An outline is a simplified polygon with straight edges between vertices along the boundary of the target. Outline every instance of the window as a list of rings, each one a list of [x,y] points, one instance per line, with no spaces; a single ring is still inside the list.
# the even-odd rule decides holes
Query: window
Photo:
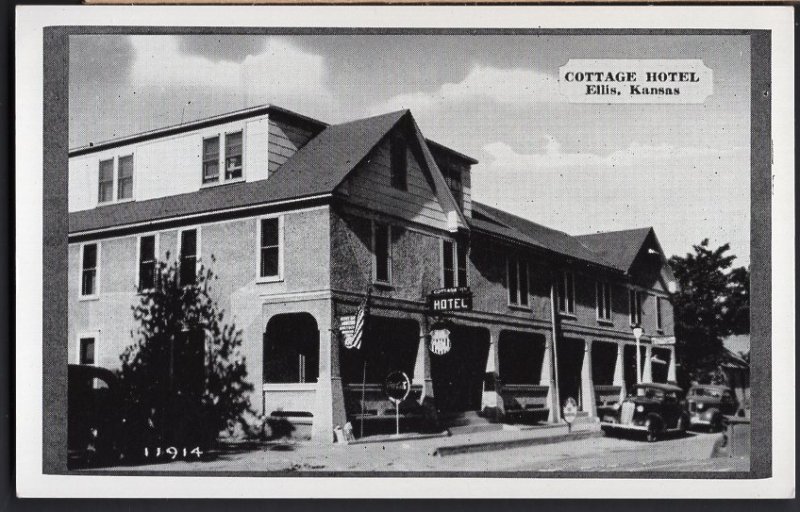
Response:
[[[597,318],[598,320],[611,321],[612,317],[611,304],[611,289],[609,283],[598,281],[596,288],[596,300]]]
[[[444,173],[445,177],[445,180],[459,207],[463,208],[463,191],[462,174],[460,170],[454,166],[449,166]]]
[[[571,272],[563,272],[558,282],[558,304],[560,313],[575,314],[575,299],[574,276]]]
[[[117,200],[131,199],[133,196],[133,154],[118,158]]]
[[[507,261],[507,271],[509,298],[509,303],[513,305],[529,306],[529,279],[528,264],[526,260],[515,257],[509,257]]]
[[[282,272],[282,255],[283,217],[271,217],[260,219],[259,252],[259,279],[263,281],[280,280]]]
[[[225,134],[225,180],[237,179],[242,177],[242,130],[234,133]]]
[[[138,285],[140,290],[146,290],[155,287],[156,269],[156,236],[152,235],[139,237],[139,274]]]
[[[399,135],[395,135],[390,139],[391,143],[391,166],[390,170],[391,174],[391,183],[392,187],[402,190],[407,190],[407,168],[408,164],[407,151],[407,145],[405,139]]]
[[[99,168],[99,187],[98,202],[101,203],[109,202],[113,200],[113,183],[114,159],[109,159],[100,161]]]
[[[460,243],[448,240],[442,240],[442,268],[443,272],[442,285],[447,288],[452,287],[463,287],[468,286],[467,277],[467,245],[464,243]]]
[[[458,285],[463,287],[468,286],[467,273],[467,245],[464,243],[456,243],[456,257],[457,267]]]
[[[97,279],[98,257],[98,244],[87,244],[82,246],[82,253],[81,257],[82,261],[81,272],[81,296],[86,297],[97,296]]]
[[[658,331],[663,331],[662,303],[663,298],[656,296],[655,299],[656,326]]]
[[[633,326],[641,325],[642,320],[641,307],[641,293],[636,290],[629,290],[629,302],[630,324]]]
[[[81,337],[79,340],[79,346],[78,363],[84,365],[93,365],[96,363],[95,350],[95,338],[91,337]]]
[[[387,284],[391,283],[391,269],[392,263],[391,258],[392,254],[391,247],[391,227],[385,224],[374,222],[373,225],[373,278],[375,282]]]
[[[203,183],[215,182],[219,180],[219,136],[203,139],[203,174],[202,179]]]
[[[197,248],[197,229],[181,231],[180,236],[180,281],[181,285],[195,284],[197,270],[196,266],[198,253]]]

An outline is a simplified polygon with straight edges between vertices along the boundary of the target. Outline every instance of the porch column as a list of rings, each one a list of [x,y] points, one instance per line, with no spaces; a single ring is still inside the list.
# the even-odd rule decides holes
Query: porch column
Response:
[[[670,359],[668,367],[668,372],[667,381],[672,383],[677,382],[676,375],[676,355],[674,346],[669,346],[670,355]]]
[[[595,393],[592,372],[592,340],[588,338],[585,342],[585,350],[581,372],[581,381],[582,411],[589,413],[590,417],[596,417],[596,406]]]
[[[483,385],[481,410],[486,416],[501,421],[504,415],[504,404],[500,392],[500,388],[501,384],[499,374],[499,352],[498,348],[499,338],[499,330],[491,327],[489,331],[490,337],[490,343],[483,380]]]
[[[339,359],[339,334],[331,328],[332,324],[330,314],[325,318],[318,318],[320,344],[319,359],[319,375],[316,388],[315,407],[312,429],[312,441],[319,443],[331,443],[335,440],[333,431],[336,426],[343,427],[346,421],[345,405]]]
[[[647,383],[652,383],[652,346],[649,344],[645,344],[645,357],[643,373],[642,382]]]
[[[560,407],[560,403],[556,381],[554,363],[555,365],[553,350],[554,352],[553,339],[552,334],[548,332],[545,335],[545,348],[540,379],[540,385],[544,386],[548,386],[547,402],[548,406],[548,423],[554,423],[561,422]]]
[[[427,318],[423,316],[419,320],[420,331],[412,385],[422,385],[422,390],[419,402],[423,409],[425,415],[426,421],[433,425],[437,424],[437,416],[431,370],[431,363],[428,339],[429,335],[429,326]]]
[[[420,323],[419,339],[415,363],[413,380],[412,384],[422,386],[422,392],[420,398],[421,405],[426,399],[431,399],[434,397],[431,373],[430,354],[428,347],[427,341],[428,335],[426,323],[423,319]]]
[[[624,375],[624,355],[625,343],[619,342],[617,344],[617,353],[614,374],[613,381],[613,385],[620,387],[620,401],[624,400],[627,395],[626,385]]]

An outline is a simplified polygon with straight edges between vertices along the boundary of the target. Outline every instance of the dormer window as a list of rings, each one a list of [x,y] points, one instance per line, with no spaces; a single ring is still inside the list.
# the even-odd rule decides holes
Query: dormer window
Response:
[[[217,182],[219,179],[219,136],[212,137],[203,139],[203,183],[208,183]]]
[[[117,198],[119,200],[133,199],[133,155],[126,155],[128,156],[119,157],[118,162]]]
[[[110,159],[100,161],[99,168],[99,185],[98,202],[101,203],[111,202],[113,200],[114,160]]]
[[[242,131],[225,134],[225,180],[237,179],[242,177]]]
[[[241,179],[243,175],[243,131],[239,131],[203,138],[202,165],[202,184],[211,184]],[[224,169],[224,174],[220,174],[220,168]]]

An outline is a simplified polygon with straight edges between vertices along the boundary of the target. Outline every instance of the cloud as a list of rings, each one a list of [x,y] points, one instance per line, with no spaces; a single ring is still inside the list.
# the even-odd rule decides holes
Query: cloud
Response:
[[[206,97],[226,98],[229,103],[232,98],[243,106],[250,106],[261,103],[274,103],[291,108],[301,108],[306,112],[319,110],[321,104],[334,102],[328,86],[328,75],[323,57],[300,49],[285,38],[269,36],[258,54],[247,53],[243,58],[212,59],[196,54],[190,54],[181,48],[180,39],[174,36],[130,36],[135,56],[130,73],[130,85],[135,88],[182,92],[187,99]]]
[[[625,148],[606,154],[563,151],[561,143],[554,137],[546,135],[542,151],[533,153],[520,153],[506,143],[494,142],[485,145],[480,156],[481,164],[473,169],[472,189],[477,200],[496,205],[529,219],[574,234],[654,226],[668,254],[681,253],[707,236],[715,244],[730,243],[742,263],[749,261],[750,186],[749,151],[743,147],[720,149],[709,146],[684,146],[632,142]]]
[[[484,101],[488,99],[502,104],[525,104],[541,102],[561,102],[557,86],[557,77],[541,72],[525,69],[505,69],[489,66],[475,65],[464,79],[457,83],[444,83],[436,91],[411,93],[397,95],[376,106],[375,111],[387,111],[403,109],[420,110],[430,110],[446,104],[479,100]]]
[[[492,168],[516,172],[535,172],[539,170],[584,169],[595,171],[632,168],[645,169],[653,167],[669,167],[696,168],[701,164],[706,165],[708,160],[729,160],[733,155],[742,153],[745,148],[719,149],[708,146],[704,147],[696,146],[682,147],[666,144],[652,145],[633,141],[627,148],[602,155],[595,153],[565,153],[561,151],[561,143],[550,135],[545,135],[545,149],[544,153],[520,154],[505,142],[494,142],[484,146],[483,151],[488,157]]]

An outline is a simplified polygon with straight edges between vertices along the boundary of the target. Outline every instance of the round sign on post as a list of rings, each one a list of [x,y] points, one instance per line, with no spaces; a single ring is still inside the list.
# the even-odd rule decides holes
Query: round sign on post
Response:
[[[567,422],[568,426],[568,430],[572,431],[571,430],[571,425],[574,421],[576,419],[578,410],[577,403],[574,398],[570,397],[565,401],[563,408],[562,415],[563,419]]]
[[[384,383],[384,392],[389,399],[395,404],[396,426],[396,435],[400,435],[399,428],[399,409],[400,403],[406,399],[409,395],[411,390],[411,382],[408,376],[403,371],[393,371],[386,376]]]

